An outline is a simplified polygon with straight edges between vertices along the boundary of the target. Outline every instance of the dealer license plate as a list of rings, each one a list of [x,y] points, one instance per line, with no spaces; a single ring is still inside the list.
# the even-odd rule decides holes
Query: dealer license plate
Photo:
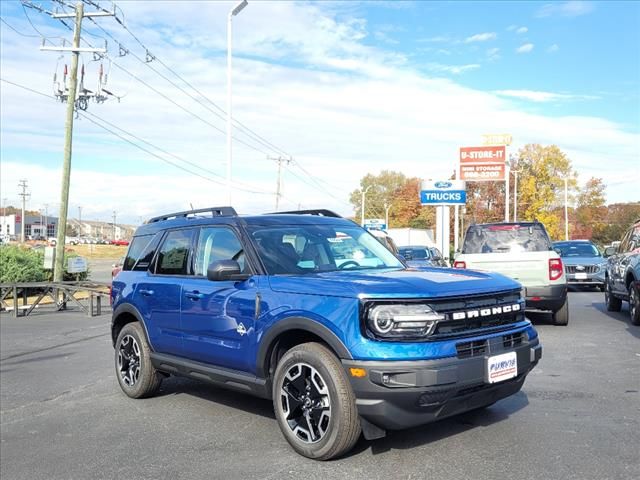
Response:
[[[517,376],[517,355],[515,351],[503,354],[489,357],[487,363],[487,375],[488,383],[497,383]]]
[[[587,274],[585,273],[576,273],[575,275],[575,279],[580,280],[586,280],[587,278]]]

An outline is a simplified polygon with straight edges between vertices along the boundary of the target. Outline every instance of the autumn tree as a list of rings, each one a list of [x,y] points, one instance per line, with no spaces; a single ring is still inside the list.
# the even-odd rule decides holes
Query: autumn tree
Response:
[[[583,188],[578,191],[575,211],[572,217],[574,229],[572,238],[592,238],[594,229],[597,228],[605,219],[607,212],[605,205],[606,198],[605,193],[606,188],[602,179],[593,177],[588,180]]]
[[[568,188],[573,195],[577,185],[577,175],[573,168],[570,160],[556,145],[542,146],[538,144],[529,144],[519,150],[516,161],[512,164],[512,169],[516,169],[519,173],[518,196],[518,214],[519,220],[537,220],[544,224],[552,239],[562,238],[564,228],[561,217],[557,213],[557,209],[564,204],[564,179],[568,178]]]

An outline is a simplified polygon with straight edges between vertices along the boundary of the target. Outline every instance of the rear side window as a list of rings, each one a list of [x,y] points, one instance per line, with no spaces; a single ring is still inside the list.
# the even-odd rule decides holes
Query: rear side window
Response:
[[[140,257],[145,248],[153,238],[153,235],[149,234],[151,235],[146,235],[134,237],[132,240],[123,263],[123,270],[132,270],[134,265]]]
[[[495,225],[483,225],[473,226],[468,229],[462,250],[462,254],[494,253],[514,253],[523,252],[546,251],[550,250],[551,244],[546,232],[543,226],[539,224],[519,225],[497,224]]]
[[[399,253],[407,260],[420,260],[429,259],[430,255],[428,250],[424,248],[409,248],[399,247]]]
[[[193,232],[192,228],[187,230],[182,230],[170,231],[167,235],[159,251],[155,274],[174,275],[188,275],[189,256],[191,247]]]

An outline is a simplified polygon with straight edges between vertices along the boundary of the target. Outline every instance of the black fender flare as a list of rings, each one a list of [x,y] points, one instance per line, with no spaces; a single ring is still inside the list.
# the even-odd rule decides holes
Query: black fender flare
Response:
[[[340,359],[353,359],[352,355],[338,336],[327,327],[316,321],[303,317],[291,317],[289,318],[277,321],[268,329],[261,339],[257,353],[256,362],[256,373],[259,378],[264,378],[268,377],[267,366],[273,349],[279,336],[287,331],[300,330],[314,334],[321,339],[334,350]]]
[[[142,325],[145,336],[150,349],[154,352],[154,349],[150,341],[146,325],[141,314],[136,307],[129,303],[122,303],[112,312],[111,329],[111,333],[112,343],[115,348],[116,339],[114,335],[114,329],[116,324],[116,320],[121,314],[126,313],[131,315],[135,317],[138,322]]]

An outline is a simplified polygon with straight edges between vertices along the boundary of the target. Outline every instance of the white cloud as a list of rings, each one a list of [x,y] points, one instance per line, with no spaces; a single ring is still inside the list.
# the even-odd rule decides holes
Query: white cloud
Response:
[[[488,59],[492,61],[496,60],[500,58],[499,51],[500,53],[500,48],[495,47],[487,50],[486,52]]]
[[[456,75],[469,71],[479,69],[481,64],[450,65],[435,63],[428,63],[427,68],[432,71],[440,73],[450,73]]]
[[[517,35],[518,34],[523,34],[528,32],[528,28],[524,26],[521,27],[516,30]]]
[[[534,44],[530,43],[526,43],[517,48],[516,51],[518,53],[527,53],[531,52],[534,48]]]
[[[543,91],[525,90],[499,90],[494,92],[499,95],[502,96],[517,98],[537,102],[549,102],[567,100],[592,100],[600,98],[596,96],[555,93]]]
[[[554,53],[558,51],[559,50],[559,46],[557,44],[553,44],[547,48],[547,52],[552,53]]]
[[[451,38],[450,38],[446,36],[436,36],[432,37],[422,38],[418,39],[418,42],[427,43],[446,43],[451,41]]]
[[[465,39],[465,43],[483,42],[486,41],[494,40],[497,38],[497,34],[494,32],[483,32],[485,33],[481,33],[470,36]]]
[[[581,1],[575,0],[573,1],[560,2],[545,4],[539,9],[536,14],[537,17],[548,17],[552,16],[573,17],[584,15],[592,12],[595,8],[594,2]]]
[[[483,132],[508,130],[520,145],[531,142],[559,145],[574,161],[576,169],[610,180],[613,173],[635,177],[640,136],[601,118],[530,113],[511,100],[518,97],[472,89],[447,78],[480,68],[478,62],[460,65],[429,64],[424,74],[401,54],[368,46],[363,41],[370,33],[365,22],[326,13],[322,3],[252,2],[234,24],[234,116],[289,153],[326,188],[320,188],[296,167],[291,167],[307,184],[285,169],[283,182],[284,208],[326,207],[351,216],[348,196],[364,174],[392,168],[414,176],[446,176],[451,171],[460,145],[477,142]],[[129,92],[120,103],[90,104],[89,111],[211,172],[204,173],[216,182],[195,177],[130,146],[83,119],[76,121],[70,195],[72,208],[82,205],[89,217],[107,220],[114,209],[125,221],[138,222],[140,217],[183,209],[192,203],[197,207],[225,203],[225,136],[175,107],[113,67],[109,84],[115,92]],[[131,29],[163,62],[176,70],[221,107],[225,107],[225,27],[227,4],[182,2],[159,9],[151,2],[131,2],[123,5]],[[29,208],[58,202],[65,106],[2,83],[0,90],[0,170],[0,192],[11,201],[17,200],[17,176],[26,176],[33,188]],[[277,170],[274,161],[236,142],[234,146],[233,178],[266,195],[236,191],[232,201],[239,211],[250,213],[273,210]],[[3,29],[1,66],[2,77],[46,92],[55,63],[55,54],[37,51],[37,39],[20,37]],[[224,130],[226,123],[161,79],[149,68],[129,56],[114,60],[167,95]],[[139,55],[145,55],[117,24],[103,24]],[[610,202],[634,198],[633,184],[610,193]],[[26,32],[30,28],[23,18],[7,16],[2,17]],[[87,63],[87,74],[93,84],[97,62]],[[192,45],[187,49],[176,47],[176,42]],[[157,62],[150,65],[167,73]]]

